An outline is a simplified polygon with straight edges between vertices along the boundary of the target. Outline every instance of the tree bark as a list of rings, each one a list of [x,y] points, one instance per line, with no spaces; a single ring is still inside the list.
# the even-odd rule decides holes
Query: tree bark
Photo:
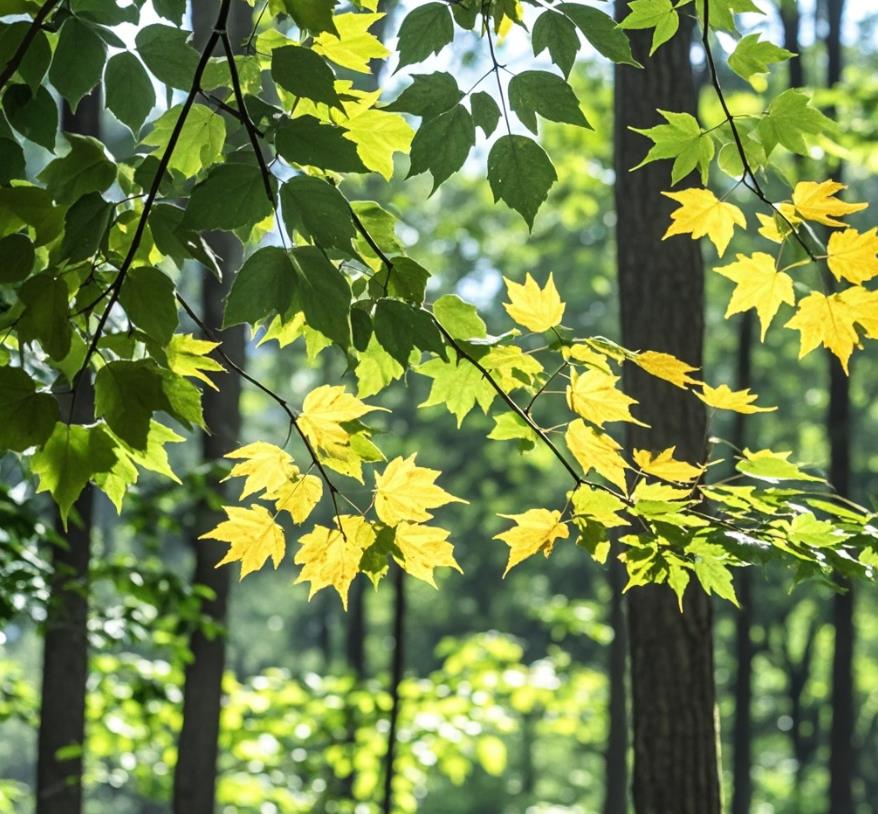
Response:
[[[636,57],[645,65],[645,70],[616,66],[615,150],[618,265],[623,343],[628,347],[669,352],[698,367],[702,364],[703,322],[703,268],[699,245],[687,238],[661,240],[670,220],[671,202],[659,193],[670,186],[668,166],[660,162],[629,173],[646,152],[642,138],[629,130],[630,126],[646,127],[657,122],[656,108],[694,113],[696,101],[690,61],[691,21],[681,14],[681,31],[651,58],[647,57],[649,38],[637,32],[632,39]],[[634,763],[633,794],[637,814],[720,814],[720,806],[711,601],[699,588],[691,585],[685,596],[685,612],[680,614],[674,594],[666,585],[633,589],[628,600],[632,688]],[[706,451],[706,413],[702,404],[687,393],[627,365],[625,372],[625,391],[640,402],[639,415],[652,429],[629,426],[627,446],[660,450],[675,444],[683,460],[703,461]],[[617,15],[623,15],[628,4],[617,0]]]
[[[603,814],[626,814],[628,807],[628,754],[627,649],[628,645],[623,590],[625,583],[625,571],[621,563],[615,558],[609,563],[609,578],[611,595],[610,621],[614,636],[610,646],[608,671],[609,685],[609,723],[606,749],[605,792]]]
[[[82,751],[84,747],[86,688],[88,673],[88,648],[89,570],[94,502],[94,489],[88,484],[76,502],[66,532],[58,519],[56,527],[65,544],[53,546],[48,608],[45,626],[40,721],[38,736],[36,795],[36,814],[79,814],[82,809]],[[98,90],[82,99],[74,114],[65,103],[63,111],[63,129],[68,132],[100,137],[101,96]],[[88,375],[81,379],[73,423],[90,423],[93,419],[93,391]]]
[[[751,568],[743,568],[736,577],[736,591],[741,606],[736,617],[735,651],[736,657],[735,702],[733,732],[733,781],[732,814],[749,814],[752,797],[752,665],[754,653],[752,634],[754,618]],[[741,317],[739,330],[736,378],[736,389],[751,388],[752,381],[753,311],[748,311]],[[732,441],[737,449],[742,450],[746,445],[746,414],[736,413]]]
[[[183,692],[183,720],[178,742],[178,758],[174,773],[173,810],[176,814],[214,814],[222,691],[221,686],[225,663],[225,634],[209,638],[199,629],[190,638],[192,660],[186,668]],[[242,367],[245,360],[245,335],[241,326],[221,332],[224,299],[242,259],[242,249],[238,240],[229,234],[214,234],[209,237],[210,246],[222,260],[223,281],[219,282],[203,271],[202,317],[206,325],[222,337],[224,352]],[[205,462],[218,461],[238,444],[241,421],[240,408],[241,380],[232,370],[225,374],[220,391],[204,390],[204,418],[209,431],[202,436],[202,457]],[[202,612],[222,628],[226,624],[230,577],[229,569],[215,567],[228,548],[222,542],[193,540],[195,555],[194,583],[209,587],[214,597],[202,605]],[[197,47],[207,39],[215,18],[216,4],[211,0],[196,0],[193,4],[193,25]],[[229,32],[233,45],[237,45],[250,28],[250,10],[242,2],[235,5],[229,19]],[[209,528],[221,519],[206,504],[197,513],[197,533]]]
[[[832,666],[832,719],[830,735],[830,814],[854,814],[853,784],[855,773],[855,753],[854,749],[855,721],[854,701],[855,691],[853,669],[855,639],[854,610],[855,595],[853,586],[847,579],[839,579],[842,592],[834,595],[832,612],[835,637]],[[841,496],[850,496],[851,415],[848,379],[836,358],[829,354],[830,389],[827,422],[830,445],[830,482]],[[826,41],[827,65],[827,87],[832,88],[841,80],[843,61],[843,48],[841,34],[845,0],[826,0],[828,23]],[[840,181],[842,169],[840,165],[834,175]]]

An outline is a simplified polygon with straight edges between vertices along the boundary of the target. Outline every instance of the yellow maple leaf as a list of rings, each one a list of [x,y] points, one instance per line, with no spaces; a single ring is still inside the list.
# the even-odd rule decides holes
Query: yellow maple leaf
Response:
[[[861,286],[853,286],[840,293],[839,298],[851,308],[855,322],[863,328],[867,337],[878,340],[878,291],[870,291]]]
[[[575,419],[567,428],[565,439],[568,447],[583,469],[586,475],[593,469],[608,481],[618,487],[623,493],[627,494],[625,475],[627,464],[620,453],[621,447],[613,438],[590,427],[580,419]]]
[[[264,490],[272,492],[280,488],[298,471],[291,456],[281,448],[266,442],[254,442],[226,454],[225,458],[242,461],[234,466],[224,481],[235,477],[246,477],[241,495],[242,499],[250,495]]]
[[[716,247],[719,256],[723,255],[732,237],[735,225],[746,228],[746,218],[741,209],[734,205],[720,200],[708,189],[691,188],[677,192],[663,192],[662,194],[679,203],[680,207],[671,214],[672,222],[662,239],[666,239],[671,236],[691,233],[692,239],[697,239],[706,235]]]
[[[534,377],[543,371],[543,365],[533,356],[526,353],[519,347],[515,345],[496,345],[480,360],[483,367],[490,371],[502,389],[508,392],[517,388],[527,387],[532,382]]]
[[[323,490],[323,481],[318,477],[308,474],[302,475],[297,468],[295,473],[279,488],[264,495],[268,499],[274,501],[276,512],[287,511],[291,516],[294,522],[301,523],[305,521],[322,498]]]
[[[355,421],[367,413],[381,408],[368,405],[346,391],[343,386],[335,386],[323,385],[310,392],[305,398],[302,411],[298,419],[299,426],[313,446],[324,455],[328,463],[336,468],[346,462],[355,464],[344,469],[345,473],[357,477],[361,458],[351,446],[351,435],[342,425],[347,422]]]
[[[359,572],[363,551],[374,543],[377,535],[372,525],[363,516],[343,515],[337,519],[335,529],[319,525],[299,539],[300,547],[295,556],[295,564],[303,566],[295,584],[310,582],[309,599],[322,589],[331,586],[337,590],[346,611],[350,585]]]
[[[241,562],[241,579],[251,572],[260,570],[270,556],[276,569],[279,565],[285,553],[285,543],[283,531],[266,508],[260,505],[255,505],[249,508],[235,507],[223,507],[228,519],[219,523],[214,529],[201,535],[198,539],[213,539],[230,544],[230,549],[216,567],[237,561]]]
[[[761,338],[763,342],[769,326],[783,302],[794,306],[795,300],[792,278],[784,272],[777,270],[774,259],[768,253],[757,252],[749,257],[738,253],[736,262],[714,269],[718,273],[735,282],[736,286],[726,310],[725,317],[755,308],[759,317],[761,329]]]
[[[569,529],[566,523],[561,522],[561,512],[544,509],[532,509],[520,514],[498,516],[514,521],[514,527],[497,535],[493,539],[500,539],[510,547],[509,555],[504,577],[514,566],[541,550],[547,558],[551,554],[556,539],[566,539],[569,535]]]
[[[569,408],[595,425],[601,426],[610,421],[626,421],[643,426],[647,426],[633,417],[630,411],[630,406],[639,403],[634,399],[629,397],[616,387],[619,377],[601,370],[592,368],[580,375],[573,368],[567,391],[567,401]]]
[[[586,366],[599,368],[607,373],[611,373],[611,369],[606,355],[593,349],[587,344],[578,343],[567,346],[563,346],[561,350],[563,358],[567,361],[571,361],[586,365]]]
[[[697,466],[674,458],[675,447],[671,446],[658,454],[654,454],[647,450],[634,450],[633,459],[644,473],[652,475],[666,481],[687,483],[698,479],[704,471],[705,466]]]
[[[389,462],[382,473],[376,475],[375,509],[379,518],[389,526],[395,526],[404,521],[425,521],[433,516],[428,510],[442,506],[452,502],[466,502],[454,496],[435,484],[435,480],[441,473],[437,470],[416,466],[415,461],[416,456],[413,454],[407,458],[398,457]]]
[[[625,503],[614,495],[606,491],[597,489],[587,484],[580,484],[572,494],[572,503],[575,517],[584,517],[595,521],[607,528],[625,526],[629,523],[620,513],[626,509]]]
[[[402,521],[396,526],[395,543],[402,554],[402,558],[395,558],[399,565],[409,574],[436,587],[433,572],[436,567],[451,567],[462,573],[462,570],[453,555],[453,546],[448,541],[449,532],[440,528]]]
[[[195,338],[190,334],[174,334],[165,350],[169,369],[181,376],[195,378],[215,390],[220,389],[206,373],[211,372],[223,373],[225,369],[219,362],[209,356],[212,351],[219,347],[220,343]]]
[[[784,242],[784,236],[779,229],[776,219],[774,215],[767,215],[758,211],[756,216],[760,224],[758,231],[761,236],[773,242],[780,244]]]
[[[754,404],[759,395],[750,392],[749,388],[738,391],[733,391],[725,384],[715,388],[705,383],[702,387],[702,393],[695,392],[695,395],[707,405],[717,409],[723,409],[745,414],[775,411],[777,407],[761,407]]]
[[[793,192],[792,198],[797,216],[803,219],[829,226],[843,227],[845,224],[836,218],[867,209],[868,203],[849,203],[842,201],[835,197],[836,193],[847,188],[844,184],[830,180],[822,182],[804,181],[797,184]]]
[[[644,351],[631,356],[630,360],[651,375],[669,382],[682,389],[686,389],[688,384],[700,384],[699,380],[692,378],[689,374],[699,369],[684,362],[671,354],[653,351]]]
[[[550,330],[561,323],[565,309],[554,283],[551,272],[544,288],[540,288],[529,272],[523,285],[514,282],[504,277],[510,302],[504,304],[504,308],[513,320],[533,332],[540,333]]]
[[[314,38],[313,50],[329,59],[336,64],[354,71],[367,74],[371,73],[370,61],[374,59],[384,59],[390,53],[376,36],[367,31],[371,26],[384,17],[385,13],[345,13],[332,16],[338,36],[326,30]]]
[[[857,285],[878,275],[878,229],[873,228],[864,233],[852,228],[841,231],[832,232],[827,245],[827,264],[836,280],[844,279]]]
[[[821,345],[829,350],[838,357],[845,371],[848,372],[848,362],[855,346],[859,345],[859,339],[854,324],[857,320],[857,313],[848,301],[839,294],[826,296],[818,292],[813,292],[800,301],[796,314],[785,325],[800,332],[800,359]]]

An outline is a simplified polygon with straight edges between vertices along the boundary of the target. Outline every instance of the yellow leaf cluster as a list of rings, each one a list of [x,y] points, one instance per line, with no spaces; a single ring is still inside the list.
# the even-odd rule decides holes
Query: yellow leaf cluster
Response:
[[[313,390],[306,396],[298,422],[299,427],[327,465],[362,482],[362,467],[363,455],[352,443],[355,436],[346,425],[379,408],[366,404],[351,394],[342,386],[323,385]]]
[[[662,239],[666,239],[674,235],[691,234],[693,240],[706,235],[716,247],[719,257],[723,255],[731,240],[735,225],[746,229],[746,218],[740,208],[734,205],[720,200],[708,189],[691,188],[677,192],[663,192],[662,194],[680,204],[679,208],[671,213],[672,222]]]
[[[659,453],[654,454],[646,450],[635,449],[632,458],[644,474],[652,475],[666,481],[688,483],[700,478],[706,467],[698,466],[674,458],[675,447],[670,447]]]
[[[561,512],[544,509],[530,509],[526,513],[500,516],[513,521],[514,525],[511,529],[496,535],[494,539],[499,539],[506,543],[510,549],[504,576],[516,565],[541,550],[546,557],[550,556],[556,540],[569,537],[569,529],[566,523],[561,522]]]
[[[795,305],[792,279],[787,273],[777,270],[773,256],[758,251],[749,257],[738,253],[736,262],[715,269],[719,274],[737,283],[726,311],[725,318],[755,308],[759,317],[761,329],[761,337],[763,342],[770,323],[782,304]]]
[[[405,521],[428,521],[432,516],[429,510],[454,502],[467,502],[450,494],[434,483],[436,479],[441,473],[437,470],[416,466],[414,454],[406,458],[398,457],[389,462],[381,474],[376,475],[375,508],[378,517],[387,525],[393,527]]]
[[[504,278],[510,302],[503,305],[511,319],[534,333],[541,333],[556,327],[561,324],[565,308],[554,283],[552,273],[542,289],[528,272],[524,284],[519,284]]]

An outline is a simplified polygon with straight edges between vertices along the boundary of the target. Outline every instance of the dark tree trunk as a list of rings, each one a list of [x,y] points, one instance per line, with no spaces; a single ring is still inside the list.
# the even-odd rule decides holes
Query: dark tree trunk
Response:
[[[610,647],[608,672],[609,684],[609,720],[606,753],[605,793],[603,814],[626,814],[628,806],[628,724],[627,701],[627,633],[623,592],[625,581],[625,569],[615,557],[609,564],[609,579],[611,591],[610,623],[614,634]]]
[[[397,739],[401,701],[400,692],[400,685],[403,679],[405,662],[405,624],[406,606],[405,573],[401,567],[394,569],[394,584],[395,598],[393,616],[393,643],[390,692],[392,701],[388,734],[388,746],[385,758],[382,814],[393,814],[393,783],[396,767]]]
[[[348,605],[346,636],[346,654],[347,666],[359,680],[363,680],[366,675],[365,635],[366,637],[365,580],[355,580],[351,586]]]
[[[174,773],[173,810],[176,814],[214,814],[221,701],[222,697],[221,683],[225,665],[225,635],[209,638],[198,629],[189,640],[193,658],[186,668],[183,696],[183,722],[178,741],[178,758]],[[211,247],[222,260],[223,282],[217,282],[208,272],[203,272],[202,317],[206,325],[222,337],[224,352],[240,366],[245,360],[245,335],[241,326],[220,332],[224,300],[241,260],[242,250],[237,239],[227,234],[216,234],[209,237]],[[218,461],[238,444],[241,422],[240,407],[241,379],[231,371],[224,375],[219,391],[205,390],[203,402],[205,421],[209,431],[202,436],[202,457],[205,462]],[[229,569],[215,567],[228,548],[220,542],[195,540],[195,564],[193,583],[209,587],[214,597],[202,605],[202,612],[222,628],[226,623],[230,576]],[[197,48],[209,35],[216,15],[216,3],[211,0],[195,0],[193,7],[193,24]],[[242,2],[234,5],[229,21],[229,32],[233,45],[237,45],[250,27],[250,9]],[[196,535],[221,519],[206,504],[198,511]]]
[[[854,814],[853,788],[856,758],[854,748],[855,724],[854,699],[855,694],[853,668],[855,634],[854,621],[854,589],[848,580],[840,579],[842,592],[834,595],[832,612],[835,637],[832,667],[832,719],[830,737],[830,814]],[[850,496],[850,481],[851,417],[850,412],[849,381],[837,359],[829,355],[830,379],[830,395],[827,422],[830,445],[830,480],[836,491],[843,496]],[[832,88],[841,80],[843,57],[841,32],[845,0],[826,0],[828,23],[826,42],[827,64],[827,86]],[[834,175],[840,181],[842,169],[840,165]]]
[[[49,597],[45,627],[40,720],[38,743],[36,796],[36,814],[79,814],[82,809],[82,750],[84,746],[86,686],[88,671],[88,644],[87,625],[89,594],[89,569],[94,490],[89,484],[75,504],[66,532],[58,520],[57,528],[65,544],[53,546]],[[100,93],[96,91],[81,100],[75,115],[64,105],[63,128],[69,132],[100,137],[100,112],[102,107]],[[75,423],[90,423],[93,419],[93,392],[88,376],[82,376],[73,419]]]
[[[799,35],[800,23],[800,15],[797,0],[781,0],[780,11],[784,34],[784,47],[796,54],[800,53]],[[788,63],[788,82],[791,88],[801,87],[804,83],[803,65],[800,55],[790,59]]]
[[[735,651],[736,655],[735,703],[733,731],[733,781],[732,814],[749,814],[752,796],[752,666],[754,651],[752,636],[754,615],[751,568],[740,569],[736,579],[736,591],[741,606],[736,617]],[[736,389],[751,388],[752,381],[753,311],[747,311],[741,318],[739,329],[736,380]],[[737,449],[742,450],[746,445],[746,414],[736,413],[732,441]]]
[[[703,320],[703,269],[699,244],[683,237],[662,241],[673,205],[660,191],[670,188],[669,169],[663,162],[628,172],[644,156],[643,138],[629,130],[630,126],[646,127],[657,122],[656,108],[694,113],[696,101],[689,56],[691,23],[683,14],[682,30],[652,58],[647,57],[649,38],[638,33],[633,39],[636,56],[647,67],[643,71],[619,65],[616,70],[616,179],[617,243],[623,343],[628,347],[669,352],[698,367],[702,364]],[[628,600],[634,736],[633,796],[637,814],[720,814],[711,601],[693,584],[685,595],[685,612],[680,614],[674,594],[666,585],[633,589]],[[706,454],[706,415],[702,403],[683,391],[649,376],[630,366],[625,369],[625,391],[640,402],[639,417],[653,428],[630,428],[627,446],[660,450],[675,444],[682,459],[700,462]],[[623,14],[628,4],[617,1],[617,14]]]

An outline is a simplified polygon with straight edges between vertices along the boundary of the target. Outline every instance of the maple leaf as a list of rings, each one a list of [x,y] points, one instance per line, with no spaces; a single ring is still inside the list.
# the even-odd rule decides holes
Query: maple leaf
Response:
[[[836,193],[847,188],[843,183],[828,180],[823,182],[804,181],[797,184],[793,192],[792,199],[797,214],[800,218],[830,226],[843,227],[845,224],[836,218],[867,209],[868,203],[849,203],[842,201],[835,197]]]
[[[581,375],[572,369],[570,383],[567,389],[567,400],[569,408],[595,425],[602,426],[609,421],[626,421],[643,426],[647,426],[633,417],[630,411],[630,405],[639,403],[634,399],[629,397],[616,387],[619,377],[605,372],[599,369],[590,369]]]
[[[226,454],[225,458],[242,461],[235,464],[227,477],[223,481],[236,477],[246,477],[240,498],[245,498],[250,495],[264,490],[270,492],[278,490],[298,471],[294,465],[292,457],[281,448],[266,442],[256,442],[244,446]]]
[[[206,373],[210,372],[225,372],[225,368],[208,354],[219,347],[220,343],[198,339],[189,334],[175,334],[165,349],[169,369],[178,375],[197,379],[215,390],[220,389]]]
[[[725,317],[755,308],[760,321],[762,342],[772,320],[783,303],[794,305],[795,301],[792,278],[784,272],[777,270],[774,259],[770,255],[763,252],[756,252],[751,257],[741,254],[737,254],[737,261],[726,266],[715,268],[716,272],[735,282],[736,286],[726,310]]]
[[[527,387],[531,385],[535,376],[543,372],[543,365],[533,356],[526,353],[519,347],[515,345],[496,345],[480,360],[483,367],[490,371],[502,389],[508,392],[517,388]]]
[[[595,350],[587,344],[579,343],[571,345],[566,345],[561,348],[562,357],[567,361],[571,361],[600,369],[607,373],[612,373],[611,369],[609,365],[608,358],[605,354]]]
[[[691,188],[677,192],[661,192],[666,196],[679,203],[680,207],[671,214],[672,222],[662,239],[666,239],[671,236],[691,233],[692,239],[697,239],[706,235],[716,247],[719,256],[723,255],[732,237],[735,225],[746,228],[746,218],[740,208],[732,204],[721,201],[708,189]]]
[[[346,611],[350,585],[359,572],[363,551],[376,541],[376,532],[372,525],[361,516],[343,515],[337,519],[337,528],[331,528],[318,525],[310,532],[299,539],[300,547],[295,556],[295,563],[303,566],[295,584],[310,582],[309,599],[322,589],[331,586],[337,590]]]
[[[827,246],[827,265],[837,281],[843,278],[852,283],[859,284],[878,275],[878,229],[873,228],[864,233],[852,228],[848,228],[843,231],[836,231],[831,234]]]
[[[413,454],[407,458],[398,457],[389,462],[382,473],[376,475],[375,509],[379,518],[389,526],[395,526],[404,521],[425,521],[433,516],[428,510],[442,506],[452,502],[467,502],[450,494],[434,483],[436,479],[441,473],[437,470],[416,466],[415,461],[416,454]]]
[[[327,459],[327,463],[335,468],[342,467],[345,473],[357,478],[361,457],[351,446],[351,435],[342,425],[356,420],[369,412],[380,409],[366,404],[351,394],[342,386],[323,385],[310,392],[304,400],[302,411],[298,419],[299,426],[308,439]]]
[[[235,507],[223,507],[228,519],[219,523],[214,529],[201,535],[198,539],[212,539],[229,543],[230,547],[224,558],[218,563],[217,567],[237,561],[241,562],[241,580],[250,573],[261,569],[270,556],[276,569],[279,565],[285,553],[285,543],[283,531],[266,508],[260,505],[255,505],[249,508]]]
[[[613,438],[590,427],[579,418],[569,424],[565,436],[565,440],[569,449],[582,467],[585,474],[594,469],[604,478],[618,487],[623,493],[627,494],[625,475],[627,464],[620,453],[621,447]]]
[[[600,490],[586,484],[580,484],[572,494],[572,503],[575,517],[581,516],[595,521],[605,528],[611,528],[629,525],[628,521],[620,514],[626,507],[623,501],[606,491]]]
[[[867,337],[878,340],[878,291],[870,291],[861,286],[853,286],[840,293],[840,299],[853,310],[854,320],[863,328]]]
[[[652,475],[666,481],[687,483],[698,479],[704,471],[705,466],[696,466],[674,458],[675,447],[672,446],[657,454],[653,454],[647,450],[634,450],[633,459],[644,473]]]
[[[453,555],[453,546],[448,541],[449,532],[440,528],[402,521],[397,526],[395,532],[395,544],[402,554],[402,558],[394,557],[399,565],[409,574],[435,587],[433,572],[435,568],[444,566],[453,568],[462,573],[463,572]]]
[[[779,228],[775,215],[767,215],[758,211],[756,216],[760,224],[758,231],[760,235],[768,240],[779,244],[783,242],[784,237]]]
[[[818,292],[813,292],[800,301],[796,314],[784,326],[800,331],[800,359],[821,345],[829,350],[838,357],[845,371],[848,372],[848,362],[855,346],[860,343],[854,324],[857,320],[857,312],[848,301],[838,294],[826,296]]]
[[[544,288],[540,289],[533,277],[528,273],[523,285],[511,281],[504,277],[510,302],[504,304],[504,308],[512,319],[529,330],[539,334],[559,325],[563,317],[565,306],[558,293],[551,272]]]
[[[557,539],[566,539],[569,535],[569,529],[566,523],[561,522],[561,512],[544,509],[532,509],[520,514],[498,516],[511,520],[516,524],[511,529],[496,535],[493,539],[500,539],[510,547],[507,565],[503,574],[504,578],[513,567],[541,550],[548,559]]]
[[[653,351],[643,351],[632,356],[629,360],[651,375],[669,382],[682,389],[686,389],[688,384],[700,384],[699,380],[692,378],[689,374],[699,369],[679,359],[671,354]]]
[[[266,493],[264,497],[273,501],[277,512],[286,511],[290,514],[294,522],[301,523],[305,521],[322,498],[323,490],[323,480],[313,475],[301,474],[296,467],[295,473],[281,486],[277,489]]]
[[[760,407],[753,404],[759,396],[750,392],[749,388],[738,391],[733,391],[725,384],[715,388],[705,383],[702,387],[702,393],[695,392],[696,396],[706,404],[717,409],[723,409],[745,414],[775,411],[777,407]]]

